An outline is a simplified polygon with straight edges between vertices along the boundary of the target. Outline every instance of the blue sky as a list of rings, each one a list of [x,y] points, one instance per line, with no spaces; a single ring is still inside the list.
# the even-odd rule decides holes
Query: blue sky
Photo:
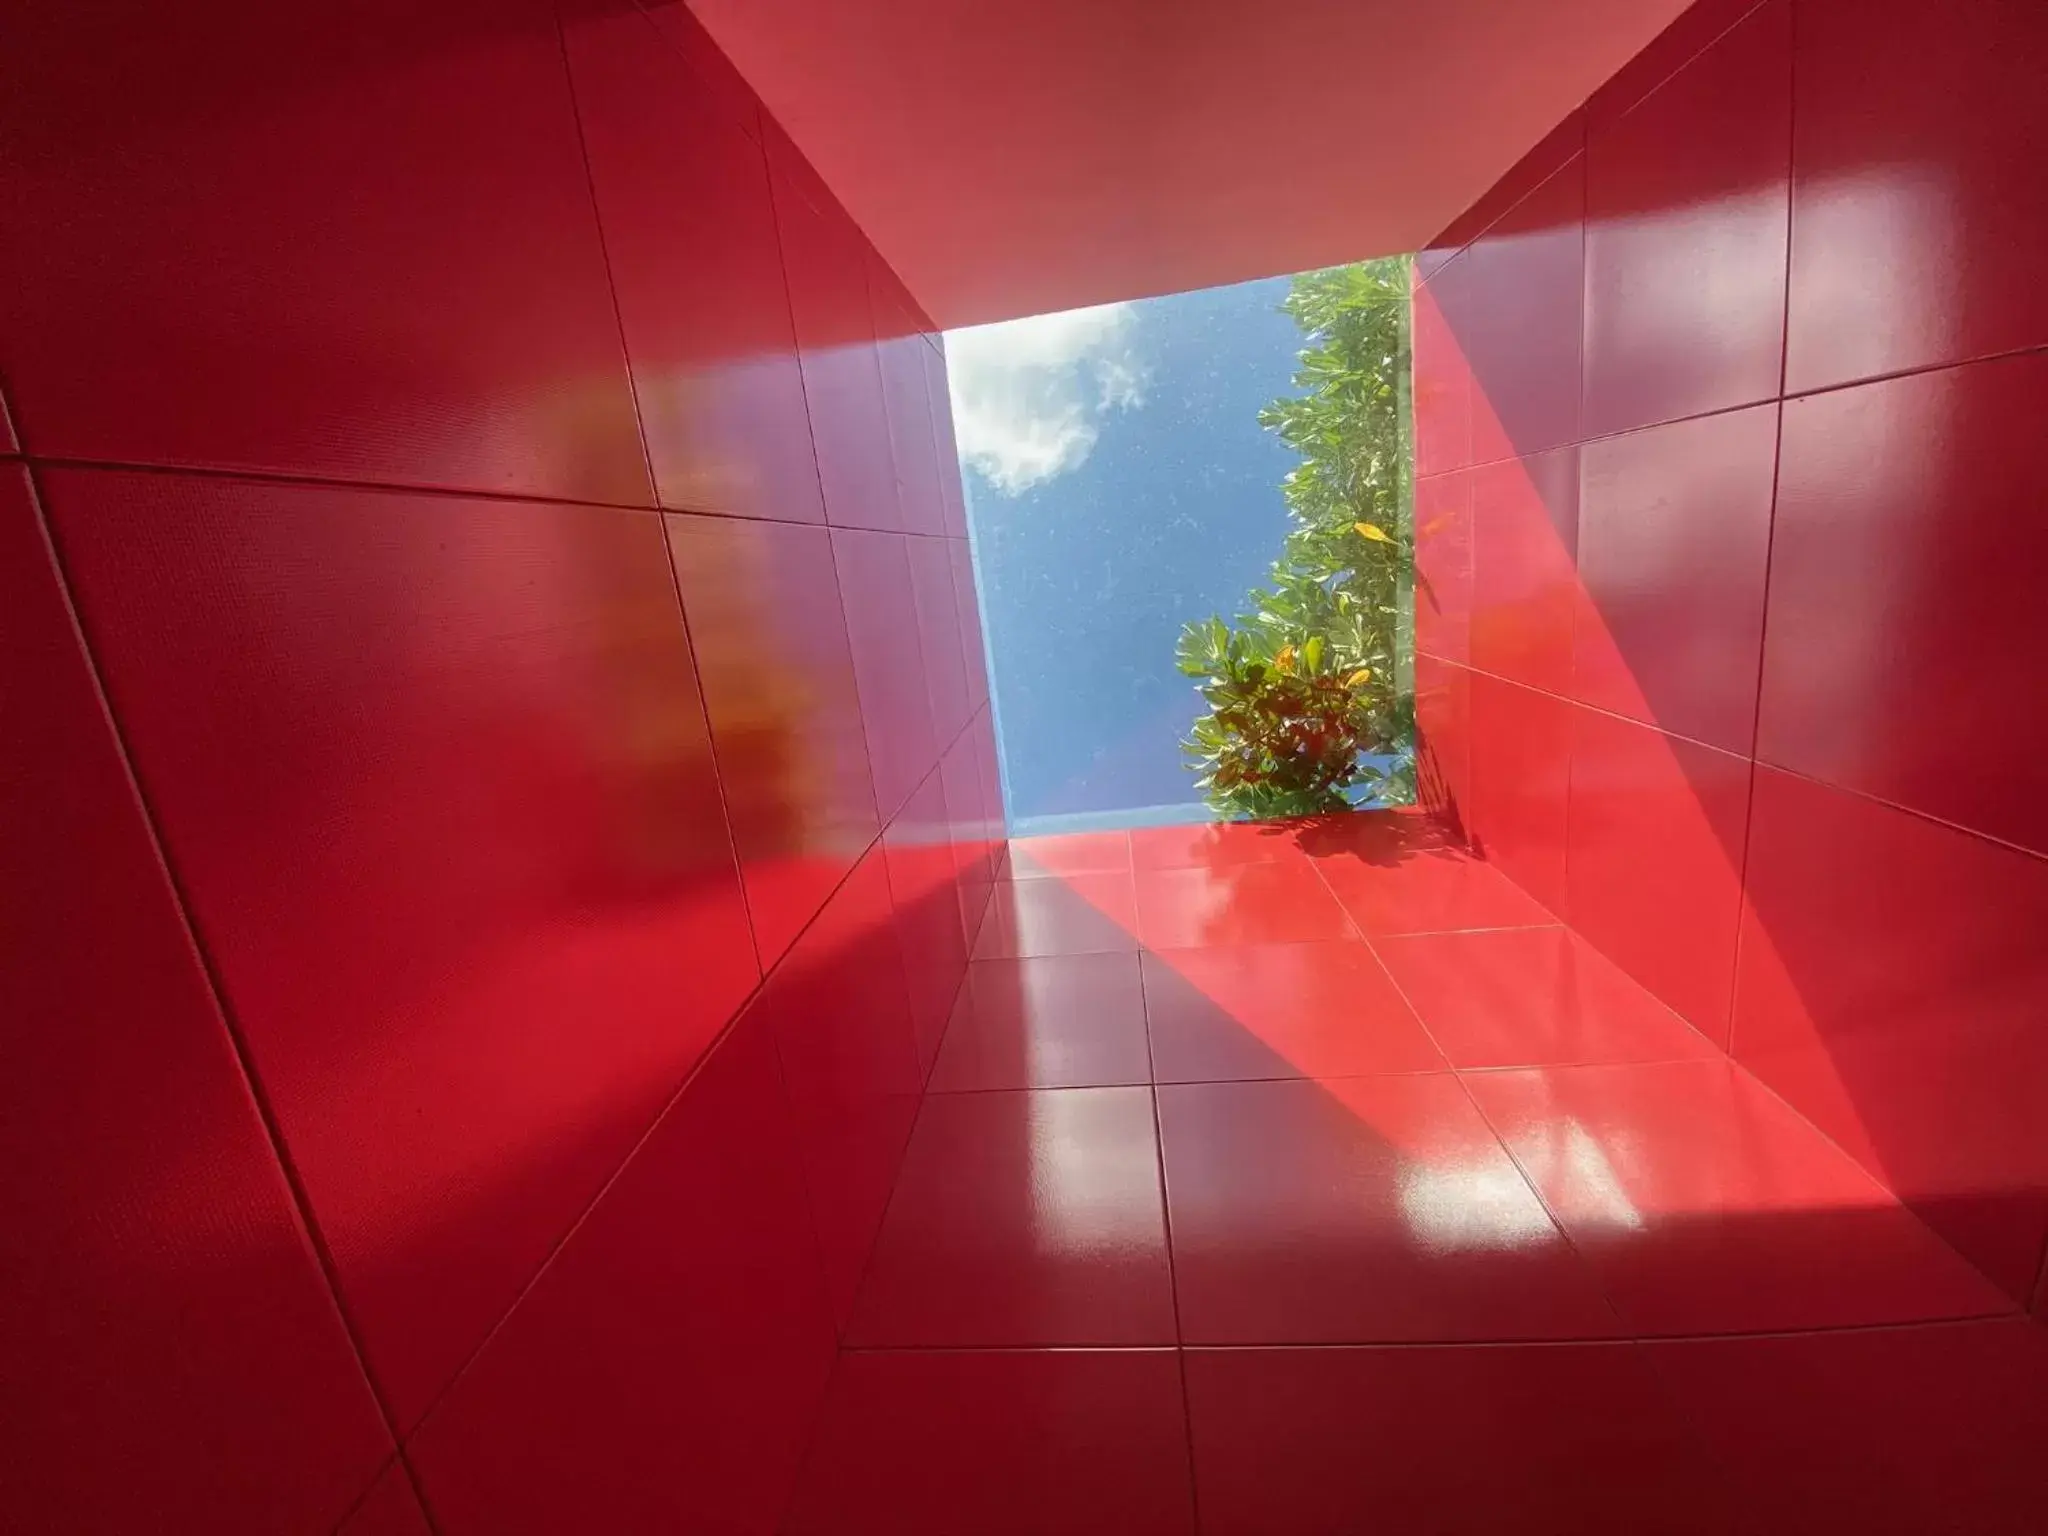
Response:
[[[947,340],[955,417],[988,637],[1007,806],[1013,833],[1200,818],[1203,813],[1177,746],[1199,707],[1193,686],[1173,665],[1174,640],[1186,620],[1235,610],[1278,555],[1287,524],[1278,484],[1296,458],[1255,421],[1260,407],[1290,390],[1301,334],[1278,308],[1288,283],[1281,278],[950,333]]]

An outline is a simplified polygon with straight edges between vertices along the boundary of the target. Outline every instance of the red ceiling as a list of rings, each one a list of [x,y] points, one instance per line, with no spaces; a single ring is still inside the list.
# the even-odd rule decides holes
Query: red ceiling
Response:
[[[1430,237],[1686,5],[1681,0],[984,0],[694,0],[690,3],[940,325],[953,326],[1234,281],[1415,248]]]

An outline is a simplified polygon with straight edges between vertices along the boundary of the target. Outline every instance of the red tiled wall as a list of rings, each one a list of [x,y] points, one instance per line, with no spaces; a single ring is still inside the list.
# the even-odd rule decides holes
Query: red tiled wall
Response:
[[[1418,258],[1416,344],[1421,714],[1438,792],[1500,865],[1840,1141],[2016,1298],[2034,1295],[2048,1222],[2048,949],[2048,828],[2038,759],[2048,728],[2038,587],[2048,555],[2035,462],[2048,395],[2048,303],[2025,258],[2048,240],[2048,109],[2037,83],[2048,58],[2048,14],[2023,0],[1970,0],[1934,11],[1905,0],[1701,0]]]
[[[941,347],[917,306],[681,6],[587,2],[157,7],[125,3],[24,15],[0,73],[0,729],[4,729],[0,1141],[9,1163],[0,1282],[0,1417],[24,1474],[0,1480],[5,1529],[499,1533],[774,1528],[990,885],[1001,812]]]

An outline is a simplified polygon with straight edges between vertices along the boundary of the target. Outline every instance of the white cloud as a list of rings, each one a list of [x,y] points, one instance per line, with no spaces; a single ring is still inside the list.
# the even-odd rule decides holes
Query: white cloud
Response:
[[[948,332],[946,343],[955,431],[962,459],[1004,494],[1012,496],[1082,465],[1093,449],[1106,414],[1142,406],[1148,377],[1131,344],[1136,308],[1126,302]]]

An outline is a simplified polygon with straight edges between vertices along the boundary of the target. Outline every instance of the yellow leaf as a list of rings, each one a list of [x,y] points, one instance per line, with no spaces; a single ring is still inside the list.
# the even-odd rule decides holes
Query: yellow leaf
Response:
[[[1381,528],[1374,524],[1360,521],[1354,524],[1355,531],[1368,540],[1379,542],[1391,542],[1389,535]]]
[[[1347,686],[1354,688],[1369,680],[1373,676],[1370,668],[1359,668],[1348,676],[1345,680]]]
[[[1282,648],[1275,658],[1276,668],[1283,673],[1291,671],[1295,660],[1295,649],[1291,644]]]

